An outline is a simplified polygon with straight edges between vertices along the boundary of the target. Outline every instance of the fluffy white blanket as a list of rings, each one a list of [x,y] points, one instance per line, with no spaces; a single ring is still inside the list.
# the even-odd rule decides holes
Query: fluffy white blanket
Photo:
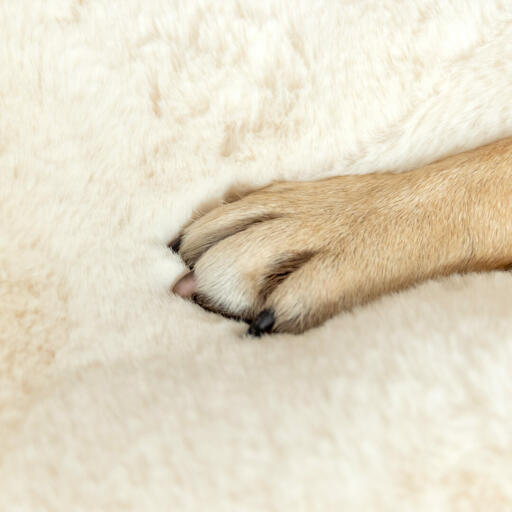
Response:
[[[512,3],[507,0],[363,0],[359,1],[273,0],[3,0],[0,4],[0,511],[371,511],[512,510],[512,276],[506,273],[458,276],[422,285],[338,317],[302,336],[274,336],[257,340],[243,337],[246,326],[215,316],[170,295],[169,287],[184,270],[182,262],[165,247],[199,204],[219,196],[233,183],[262,185],[276,179],[306,179],[387,169],[402,170],[512,134]]]

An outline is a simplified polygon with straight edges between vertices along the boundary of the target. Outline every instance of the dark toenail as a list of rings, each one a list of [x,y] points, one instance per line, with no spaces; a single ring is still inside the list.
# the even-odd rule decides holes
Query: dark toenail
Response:
[[[266,309],[261,311],[251,324],[248,330],[248,335],[258,337],[263,334],[271,332],[271,330],[274,324],[275,320],[274,312],[270,309]]]
[[[182,238],[180,235],[178,238],[168,244],[168,246],[173,252],[177,253],[179,250],[181,245],[182,239]]]

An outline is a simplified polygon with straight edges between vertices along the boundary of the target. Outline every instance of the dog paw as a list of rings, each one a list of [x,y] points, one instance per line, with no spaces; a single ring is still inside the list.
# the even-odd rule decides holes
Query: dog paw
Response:
[[[337,177],[314,182],[288,182],[276,183],[252,193],[237,201],[220,206],[191,223],[171,246],[192,270],[174,286],[174,292],[183,297],[191,298],[204,308],[227,316],[247,320],[250,324],[249,334],[256,335],[271,332],[299,333],[318,325],[338,312],[364,303],[384,293],[401,288],[439,271],[437,250],[433,248],[435,231],[427,227],[434,222],[434,206],[422,207],[410,179],[405,175],[385,174]]]

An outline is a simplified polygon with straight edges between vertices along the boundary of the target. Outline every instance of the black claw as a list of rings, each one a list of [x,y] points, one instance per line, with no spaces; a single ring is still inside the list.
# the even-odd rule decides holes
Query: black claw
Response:
[[[180,235],[178,238],[168,244],[168,246],[173,252],[178,253],[181,245],[182,239],[182,238]]]
[[[251,324],[248,330],[248,334],[251,336],[259,337],[263,334],[271,332],[273,325],[274,327],[275,319],[274,312],[270,309],[266,309],[261,311]]]

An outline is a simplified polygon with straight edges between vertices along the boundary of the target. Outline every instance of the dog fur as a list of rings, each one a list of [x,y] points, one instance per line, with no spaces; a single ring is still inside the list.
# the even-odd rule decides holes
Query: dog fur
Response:
[[[204,308],[253,322],[253,331],[259,335],[260,312],[264,311],[265,330],[298,333],[317,325],[339,312],[365,303],[383,294],[402,289],[427,279],[457,272],[481,271],[504,268],[512,262],[512,137],[473,150],[455,155],[413,171],[402,173],[378,173],[359,176],[341,176],[313,182],[280,182],[252,193],[238,201],[220,206],[190,224],[174,247],[195,274],[186,276],[175,285],[176,294],[193,298]]]

